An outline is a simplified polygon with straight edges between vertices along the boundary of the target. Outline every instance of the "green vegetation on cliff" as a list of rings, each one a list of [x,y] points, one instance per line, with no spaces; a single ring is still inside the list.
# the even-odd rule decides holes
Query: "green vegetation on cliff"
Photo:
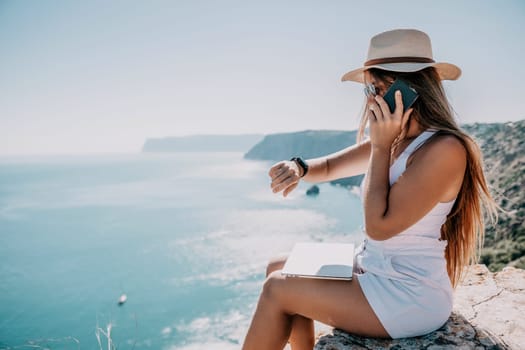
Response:
[[[485,167],[485,172],[493,194],[498,204],[504,210],[499,212],[499,219],[497,225],[493,226],[487,223],[485,243],[481,256],[481,262],[485,264],[493,271],[499,270],[507,265],[525,268],[525,134],[525,120],[509,123],[477,124],[465,125],[464,129],[473,136],[480,146],[484,157]]]

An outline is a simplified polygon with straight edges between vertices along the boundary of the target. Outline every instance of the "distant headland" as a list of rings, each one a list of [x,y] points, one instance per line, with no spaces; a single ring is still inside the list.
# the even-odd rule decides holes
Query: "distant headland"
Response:
[[[255,144],[261,141],[265,136],[261,134],[245,134],[241,135],[198,135],[174,137],[154,138],[147,139],[142,148],[142,152],[244,152]]]

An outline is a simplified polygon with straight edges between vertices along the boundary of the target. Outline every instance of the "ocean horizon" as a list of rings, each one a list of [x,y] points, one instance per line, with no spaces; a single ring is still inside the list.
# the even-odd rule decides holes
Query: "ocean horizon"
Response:
[[[359,243],[362,239],[362,210],[359,198],[347,188],[322,183],[318,197],[305,196],[306,189],[312,184],[302,183],[287,199],[270,191],[268,173],[272,162],[245,160],[240,152],[139,153],[111,155],[0,157],[0,311],[0,349],[48,348],[53,349],[108,349],[108,332],[114,347],[121,349],[238,349],[245,335],[263,282],[266,263],[272,256],[289,251],[295,242],[318,241]],[[118,298],[125,293],[128,301],[119,306]]]

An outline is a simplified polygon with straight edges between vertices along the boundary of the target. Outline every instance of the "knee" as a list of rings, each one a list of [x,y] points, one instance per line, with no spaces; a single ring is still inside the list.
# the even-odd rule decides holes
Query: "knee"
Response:
[[[267,277],[264,283],[261,296],[263,298],[274,303],[279,301],[279,296],[281,292],[284,282],[285,277],[281,274],[279,270],[270,273]]]

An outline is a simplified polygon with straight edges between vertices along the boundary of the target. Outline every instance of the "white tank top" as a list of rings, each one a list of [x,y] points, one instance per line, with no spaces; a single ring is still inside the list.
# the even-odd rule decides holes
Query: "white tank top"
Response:
[[[390,279],[413,283],[415,279],[430,286],[443,288],[451,293],[450,282],[446,273],[446,263],[444,255],[447,241],[440,240],[441,228],[454,204],[455,200],[444,203],[439,203],[417,222],[405,230],[384,241],[377,241],[367,237],[357,253],[356,257],[359,268]],[[415,138],[390,167],[390,185],[392,186],[405,170],[407,161],[411,154],[417,149],[437,131],[428,129]],[[365,180],[364,178],[361,187],[362,191]],[[412,266],[418,266],[417,270]]]
[[[416,223],[401,233],[399,234],[423,236],[439,239],[441,234],[440,235],[441,226],[445,223],[447,216],[450,212],[454,204],[455,200],[448,202],[440,202],[429,212]],[[407,161],[411,154],[415,151],[437,131],[432,130],[422,132],[415,140],[413,140],[409,145],[394,162],[390,168],[390,186],[392,186],[406,169]]]

